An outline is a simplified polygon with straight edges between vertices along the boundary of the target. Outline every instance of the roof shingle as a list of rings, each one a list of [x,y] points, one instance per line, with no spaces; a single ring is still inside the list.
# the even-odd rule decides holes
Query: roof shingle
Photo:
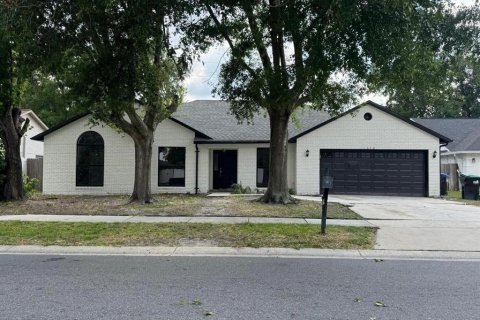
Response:
[[[453,152],[466,151],[480,151],[480,119],[439,119],[415,118],[414,121],[426,127],[452,139],[453,141],[448,144],[447,149]]]
[[[183,104],[171,117],[193,128],[197,129],[215,141],[234,141],[238,142],[247,141],[269,141],[270,137],[270,129],[269,120],[268,115],[256,114],[249,125],[246,120],[240,123],[230,112],[230,104],[224,101],[212,100],[198,100]],[[306,109],[295,113],[296,120],[291,120],[289,126],[289,138],[294,136],[331,118],[331,116],[324,112]]]

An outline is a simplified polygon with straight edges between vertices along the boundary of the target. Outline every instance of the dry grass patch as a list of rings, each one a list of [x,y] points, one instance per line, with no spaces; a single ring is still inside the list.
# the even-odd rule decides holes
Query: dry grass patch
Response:
[[[227,198],[219,198],[218,202],[215,206],[222,207],[226,212],[230,212],[235,216],[260,217],[281,217],[304,218],[321,218],[321,202],[301,200],[297,204],[279,205],[262,203],[255,201],[258,197],[229,197]],[[329,218],[338,219],[361,219],[363,218],[351,210],[346,206],[336,203],[329,203],[327,213]]]
[[[0,214],[46,214],[69,215],[150,215],[173,215],[178,216],[187,215],[192,215],[200,209],[203,203],[203,197],[191,195],[174,195],[167,194],[154,197],[155,201],[149,205],[128,204],[129,197],[125,195],[105,196],[40,196],[22,201],[16,201],[0,203]]]
[[[73,246],[171,246],[201,244],[234,247],[272,247],[305,248],[356,249],[369,249],[373,247],[376,229],[355,227],[327,226],[327,236],[320,235],[319,225],[254,224],[197,224],[175,223],[156,224],[134,223],[74,223],[52,222],[27,222],[9,221],[0,223],[0,245],[50,245]]]
[[[264,204],[255,201],[258,197],[252,196],[208,197],[203,196],[162,194],[154,196],[154,202],[148,205],[128,204],[128,196],[41,196],[23,201],[6,202],[0,203],[0,215],[15,214],[42,214],[75,215],[142,215],[165,216],[195,216],[272,217],[311,218],[320,218],[321,212],[321,202],[307,201],[301,201],[297,204],[281,205]],[[346,219],[363,219],[347,207],[336,203],[330,203],[328,207],[328,217]]]

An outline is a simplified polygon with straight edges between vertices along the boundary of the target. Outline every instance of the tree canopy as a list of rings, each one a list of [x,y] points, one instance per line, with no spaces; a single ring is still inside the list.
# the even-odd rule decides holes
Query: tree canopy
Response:
[[[21,138],[29,128],[29,120],[21,118],[21,99],[25,89],[26,80],[37,66],[49,60],[45,56],[39,55],[34,44],[35,33],[37,28],[44,20],[31,12],[30,8],[35,7],[35,1],[0,1],[0,138],[5,155],[4,176],[0,186],[1,190],[0,199],[4,200],[23,199],[22,166],[20,155],[20,144]]]
[[[196,2],[197,12],[188,33],[193,42],[206,38],[213,43],[226,43],[229,47],[229,59],[221,68],[219,84],[215,91],[220,97],[231,102],[233,113],[240,119],[248,119],[262,108],[269,113],[271,128],[270,151],[270,175],[269,185],[263,200],[267,202],[291,202],[286,181],[287,123],[292,113],[300,106],[307,105],[312,108],[335,111],[351,103],[366,91],[390,93],[408,83],[417,86],[422,79],[417,76],[428,70],[440,72],[437,61],[440,54],[449,55],[452,48],[444,45],[452,30],[456,28],[453,12],[448,1],[430,0],[375,0],[361,1],[339,0],[243,0],[205,0]]]
[[[52,0],[45,2],[42,14],[49,17],[50,22],[42,31],[46,42],[54,36],[61,39],[63,44],[63,55],[61,63],[57,64],[56,80],[60,80],[65,86],[69,96],[75,100],[77,106],[87,105],[95,120],[104,122],[121,130],[131,137],[135,144],[135,182],[131,200],[146,203],[151,201],[150,171],[152,151],[153,134],[158,124],[175,111],[181,101],[183,92],[182,81],[189,64],[188,49],[179,50],[172,42],[171,31],[186,12],[178,1],[138,1],[86,0],[82,1],[66,0],[60,2]]]
[[[61,76],[54,77],[45,75],[40,72],[36,72],[27,81],[24,93],[21,100],[21,106],[34,111],[46,125],[50,127],[63,122],[74,116],[84,112],[88,110],[88,106],[81,103],[77,97],[73,95],[65,83],[61,81]]]
[[[412,79],[406,79],[384,92],[389,95],[388,107],[408,117],[463,117],[467,118],[480,116],[480,7],[473,7],[461,7],[454,11],[449,18],[448,23],[442,24],[443,41],[441,45],[441,49],[436,52],[435,58],[428,68],[419,69]]]

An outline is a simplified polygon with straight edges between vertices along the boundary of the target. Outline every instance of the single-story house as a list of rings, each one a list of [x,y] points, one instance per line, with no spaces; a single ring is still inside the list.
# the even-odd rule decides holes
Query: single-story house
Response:
[[[295,114],[289,128],[288,159],[288,184],[297,194],[316,195],[321,194],[320,185],[321,172],[330,167],[334,177],[333,193],[417,196],[439,196],[440,146],[449,143],[450,139],[409,119],[402,118],[376,103],[368,101],[336,117],[331,117],[324,112],[304,110]],[[229,104],[223,101],[193,101],[182,105],[177,112],[160,124],[155,132],[151,179],[153,193],[206,193],[211,191],[228,189],[235,183],[261,190],[267,186],[269,175],[269,120],[265,115],[257,114],[250,123],[240,123],[229,112]],[[92,126],[88,114],[81,114],[34,137],[38,141],[44,141],[44,194],[126,194],[132,191],[134,172],[134,145],[131,138],[105,125]]]
[[[24,119],[29,119],[30,121],[28,129],[24,135],[21,140],[20,151],[21,158],[22,162],[22,172],[27,175],[27,159],[35,159],[43,157],[44,148],[43,147],[43,141],[39,141],[33,140],[31,138],[49,129],[43,122],[32,110],[28,109],[21,109],[21,117]]]
[[[453,140],[441,149],[441,171],[448,174],[449,186],[450,190],[459,190],[460,186],[460,181],[458,173],[470,175],[480,175],[480,119],[459,119],[414,119],[414,121],[429,128],[449,137]]]

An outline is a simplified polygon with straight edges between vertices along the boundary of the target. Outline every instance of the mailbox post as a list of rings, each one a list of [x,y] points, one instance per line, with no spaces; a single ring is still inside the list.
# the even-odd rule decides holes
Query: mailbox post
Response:
[[[321,182],[321,186],[323,190],[322,201],[322,207],[321,228],[321,234],[325,236],[327,213],[328,197],[329,189],[333,188],[333,176],[331,172],[330,168],[326,168],[323,173],[322,175]]]

